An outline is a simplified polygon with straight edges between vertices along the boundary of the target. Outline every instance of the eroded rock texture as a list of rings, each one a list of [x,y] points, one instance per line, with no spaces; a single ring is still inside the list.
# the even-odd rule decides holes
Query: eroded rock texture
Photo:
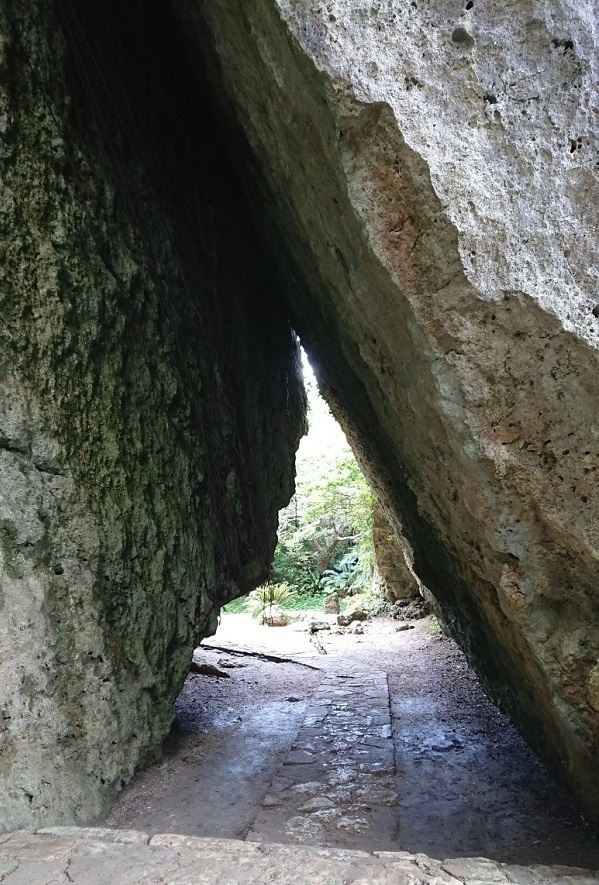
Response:
[[[389,601],[417,596],[420,592],[420,584],[412,570],[413,554],[403,535],[397,535],[396,530],[387,517],[380,504],[375,503],[373,510],[373,530],[372,535],[373,541],[375,566],[374,583],[376,592],[383,596]]]
[[[46,821],[88,821],[98,815],[135,768],[155,754],[172,721],[172,702],[186,673],[196,640],[214,630],[219,605],[263,580],[274,548],[277,511],[292,493],[293,455],[303,423],[303,394],[298,386],[294,338],[275,296],[240,188],[223,163],[210,113],[173,28],[157,4],[118,4],[73,3],[45,4],[5,0],[0,3],[0,679],[0,829]]]
[[[278,257],[295,324],[317,365],[320,382],[387,506],[396,509],[414,551],[416,571],[440,602],[448,622],[495,697],[509,709],[536,747],[561,771],[593,814],[599,816],[599,645],[597,579],[599,441],[597,383],[598,302],[597,53],[594,3],[543,0],[497,5],[474,0],[418,0],[414,3],[286,0],[172,0],[194,44],[213,51],[213,76],[230,119],[239,122],[257,162],[253,187],[257,216]]]

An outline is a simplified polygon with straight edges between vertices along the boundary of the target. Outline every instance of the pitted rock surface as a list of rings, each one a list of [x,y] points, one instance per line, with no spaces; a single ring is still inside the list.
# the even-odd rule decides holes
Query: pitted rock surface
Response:
[[[215,631],[219,601],[255,587],[265,575],[276,538],[277,512],[293,492],[293,454],[303,427],[303,398],[290,327],[275,299],[262,322],[260,304],[269,291],[244,262],[260,263],[257,239],[224,193],[232,178],[209,141],[190,149],[194,117],[206,122],[204,103],[189,82],[185,92],[195,96],[183,121],[171,75],[183,70],[181,60],[160,66],[160,88],[150,87],[144,71],[155,66],[152,51],[180,45],[167,16],[146,7],[140,18],[129,4],[119,8],[120,47],[110,31],[110,3],[103,6],[95,29],[93,5],[33,4],[0,0],[0,69],[12,72],[0,81],[0,685],[0,830],[46,823],[82,823],[97,819],[138,766],[155,758],[173,720],[172,704],[184,679],[198,637]],[[151,135],[162,113],[162,127],[172,113],[169,140]],[[163,174],[168,178],[168,201],[157,199]],[[220,241],[220,224],[231,236],[229,249]],[[82,52],[86,84],[77,75]],[[209,234],[198,242],[203,217]],[[195,207],[193,225],[187,214],[191,199]],[[124,138],[118,120],[131,123]],[[274,447],[270,421],[279,427]],[[137,101],[140,83],[148,103]]]
[[[592,815],[599,819],[599,627],[596,578],[599,547],[598,345],[599,117],[597,4],[567,0],[524,0],[501,7],[478,0],[425,0],[418,2],[331,0],[247,0],[241,14],[237,0],[176,0],[191,40],[210,57],[213,82],[228,119],[235,119],[253,156],[246,184],[253,195],[256,220],[278,261],[288,288],[293,320],[312,361],[320,384],[397,530],[400,524],[414,552],[414,571],[436,598],[451,629],[492,694],[513,717],[535,747],[570,784]]]
[[[390,849],[397,845],[397,815],[393,808],[398,804],[387,676],[383,672],[350,675],[330,674],[316,690],[297,738],[283,762],[247,838],[258,841],[276,841],[351,848]]]
[[[275,542],[277,511],[292,493],[293,452],[303,425],[295,330],[311,353],[319,381],[396,529],[402,527],[414,551],[414,570],[438,601],[447,622],[494,696],[599,820],[599,490],[597,232],[599,224],[597,18],[592,0],[524,0],[497,8],[478,0],[418,1],[191,0],[37,4],[0,0],[0,237],[2,257],[0,353],[0,676],[8,688],[1,712],[0,829],[47,821],[82,822],[96,817],[139,766],[153,757],[167,732],[194,642],[214,629],[219,605],[265,579]],[[294,765],[310,765],[302,748]]]

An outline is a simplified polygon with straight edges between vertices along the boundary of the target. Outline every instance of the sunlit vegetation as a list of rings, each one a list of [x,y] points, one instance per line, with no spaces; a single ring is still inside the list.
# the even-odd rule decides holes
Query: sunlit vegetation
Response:
[[[308,369],[306,385],[309,407],[309,432],[300,445],[296,460],[296,492],[289,504],[279,515],[278,543],[275,552],[268,589],[281,587],[286,601],[279,603],[290,609],[319,608],[325,596],[336,590],[342,598],[370,592],[373,566],[372,521],[373,498],[367,483],[343,434],[317,390],[316,384]],[[246,601],[239,600],[227,606],[227,611],[247,611]]]

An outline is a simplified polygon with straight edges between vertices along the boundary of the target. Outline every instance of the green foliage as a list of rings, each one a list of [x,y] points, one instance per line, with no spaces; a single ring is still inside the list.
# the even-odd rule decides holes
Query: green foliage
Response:
[[[322,611],[326,593],[319,593],[313,594],[307,593],[297,594],[296,599],[285,608],[294,611],[304,611],[313,610]]]
[[[264,619],[264,610],[273,604],[296,610],[322,609],[324,597],[335,590],[342,596],[368,593],[371,587],[373,566],[372,521],[373,498],[367,483],[342,433],[316,389],[315,382],[308,379],[307,390],[311,421],[310,433],[303,440],[296,459],[296,492],[289,505],[279,513],[278,541],[271,569],[271,580],[247,598],[226,605],[225,611],[250,611],[256,617]]]
[[[222,609],[223,613],[247,613],[247,597],[241,597],[226,604]]]
[[[288,506],[279,513],[279,539],[272,566],[272,582],[286,583],[296,589],[299,595],[320,598],[336,589],[342,594],[351,594],[367,590],[371,585],[373,562],[372,531],[373,498],[367,483],[348,445],[323,401],[312,386],[308,383],[308,397],[311,415],[315,420],[309,436],[320,433],[322,439],[311,443],[306,452],[301,445],[297,459],[296,493]]]
[[[280,583],[268,582],[249,594],[247,601],[247,609],[254,618],[261,619],[262,623],[266,623],[273,617],[273,607],[276,606],[284,607],[293,603],[297,596],[297,591],[284,582]]]
[[[372,573],[373,555],[371,547],[365,544],[362,549],[357,545],[337,562],[334,568],[328,569],[323,572],[322,581],[327,592],[338,592],[341,596],[352,595],[369,591],[372,583]]]

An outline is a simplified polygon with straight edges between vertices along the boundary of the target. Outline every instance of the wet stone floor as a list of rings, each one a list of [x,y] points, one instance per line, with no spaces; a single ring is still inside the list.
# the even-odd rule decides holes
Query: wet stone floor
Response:
[[[172,833],[195,837],[245,840],[259,847],[280,843],[305,849],[323,846],[330,850],[401,851],[437,858],[488,858],[495,862],[526,866],[556,864],[599,870],[598,833],[523,741],[511,723],[489,703],[460,651],[426,619],[406,625],[382,618],[364,624],[363,636],[332,630],[319,632],[317,645],[302,625],[281,629],[261,627],[243,615],[230,615],[199,651],[212,663],[228,673],[229,679],[190,674],[176,705],[177,720],[159,763],[136,775],[104,822],[108,827],[131,828],[150,834]]]
[[[381,620],[364,624],[363,635],[332,630],[319,633],[317,644],[305,628],[270,630],[234,617],[200,650],[211,664],[230,674],[226,679],[191,673],[176,704],[177,720],[160,761],[135,777],[106,819],[107,829],[60,828],[0,835],[0,884],[9,885],[239,885],[267,882],[280,885],[599,885],[599,845],[596,833],[503,716],[486,700],[460,652],[427,621],[405,624]]]
[[[399,803],[396,786],[388,681],[385,673],[330,674],[316,690],[296,739],[281,765],[262,803],[262,809],[247,836],[249,841],[275,841],[371,850],[392,850],[398,842],[396,807]]]

